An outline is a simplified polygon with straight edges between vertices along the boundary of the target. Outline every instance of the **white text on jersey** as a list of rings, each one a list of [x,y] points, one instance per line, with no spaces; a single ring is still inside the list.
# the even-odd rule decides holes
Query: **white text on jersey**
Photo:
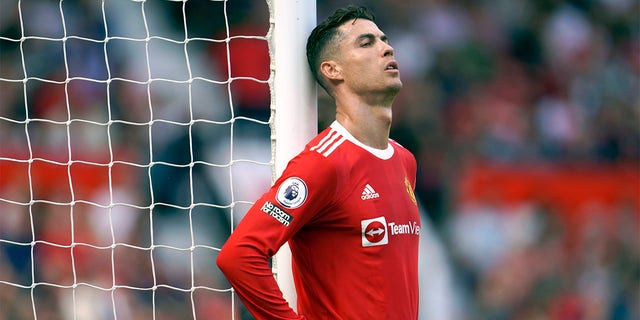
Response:
[[[421,226],[417,222],[413,221],[406,224],[397,224],[394,222],[389,222],[388,225],[389,232],[393,235],[409,234],[410,235],[419,235],[420,233]]]
[[[265,212],[271,216],[279,222],[286,226],[288,226],[293,218],[292,216],[279,207],[273,203],[268,201],[265,201],[265,202],[261,208],[261,211]]]
[[[378,198],[381,196],[368,184],[367,183],[362,193],[361,198],[362,200],[366,200],[371,199]]]

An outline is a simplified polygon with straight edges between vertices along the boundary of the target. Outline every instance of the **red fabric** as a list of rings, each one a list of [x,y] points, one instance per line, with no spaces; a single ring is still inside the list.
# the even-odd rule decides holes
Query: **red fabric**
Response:
[[[594,164],[573,164],[569,165],[551,164],[498,164],[476,163],[465,169],[459,180],[459,202],[476,201],[488,197],[507,205],[533,201],[543,204],[559,214],[569,228],[574,229],[579,229],[584,221],[584,216],[592,205],[596,204],[608,209],[600,211],[606,213],[623,204],[631,205],[640,219],[640,170],[636,164],[618,164],[614,165]]]
[[[247,307],[257,319],[418,319],[418,249],[420,221],[418,208],[413,197],[416,168],[415,159],[406,149],[391,141],[392,155],[386,159],[376,156],[361,146],[335,121],[332,126],[313,139],[301,154],[294,158],[271,189],[261,197],[249,211],[223,247],[218,258],[219,265]],[[297,293],[299,316],[289,309],[279,290],[267,261],[287,240],[290,244],[294,266],[293,272]],[[292,201],[282,200],[282,193],[291,181],[298,183],[299,193]],[[306,200],[300,203],[306,193]]]

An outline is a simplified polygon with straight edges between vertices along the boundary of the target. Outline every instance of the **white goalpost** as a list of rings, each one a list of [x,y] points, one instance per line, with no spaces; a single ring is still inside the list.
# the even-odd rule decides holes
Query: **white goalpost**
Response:
[[[218,251],[251,204],[282,172],[288,162],[317,132],[316,85],[308,71],[305,53],[306,38],[316,22],[316,1],[298,0],[241,1],[237,0],[102,0],[88,1],[10,0],[0,4],[0,319],[241,319],[243,311],[238,298],[214,263]],[[296,296],[291,273],[291,259],[287,245],[273,258],[273,271],[287,301],[295,308]]]
[[[274,178],[280,175],[286,167],[287,162],[303,149],[305,145],[317,132],[316,88],[315,83],[309,73],[305,53],[306,38],[315,25],[316,21],[316,12],[315,1],[290,1],[274,0],[273,7],[274,32],[272,41],[274,50],[272,54],[275,67],[272,101],[275,115],[275,124],[273,128],[274,142],[273,150],[275,163]],[[287,243],[276,255],[273,264],[278,283],[291,307],[296,309],[296,294],[291,273],[291,254]]]

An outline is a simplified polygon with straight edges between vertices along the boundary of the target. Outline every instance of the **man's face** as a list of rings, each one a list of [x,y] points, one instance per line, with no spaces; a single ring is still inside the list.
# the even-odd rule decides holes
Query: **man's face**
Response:
[[[393,53],[393,49],[389,44],[385,35],[374,22],[364,19],[358,19],[345,22],[339,29],[343,36],[338,45],[339,55],[337,59],[342,70],[345,83],[355,92],[361,94],[387,92],[395,94],[402,86],[398,66]]]

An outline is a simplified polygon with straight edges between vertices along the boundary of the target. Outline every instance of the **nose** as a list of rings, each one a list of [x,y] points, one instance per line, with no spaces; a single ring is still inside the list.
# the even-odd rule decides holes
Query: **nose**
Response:
[[[389,56],[393,56],[394,54],[394,49],[389,43],[385,42],[383,42],[383,56],[385,57]]]

